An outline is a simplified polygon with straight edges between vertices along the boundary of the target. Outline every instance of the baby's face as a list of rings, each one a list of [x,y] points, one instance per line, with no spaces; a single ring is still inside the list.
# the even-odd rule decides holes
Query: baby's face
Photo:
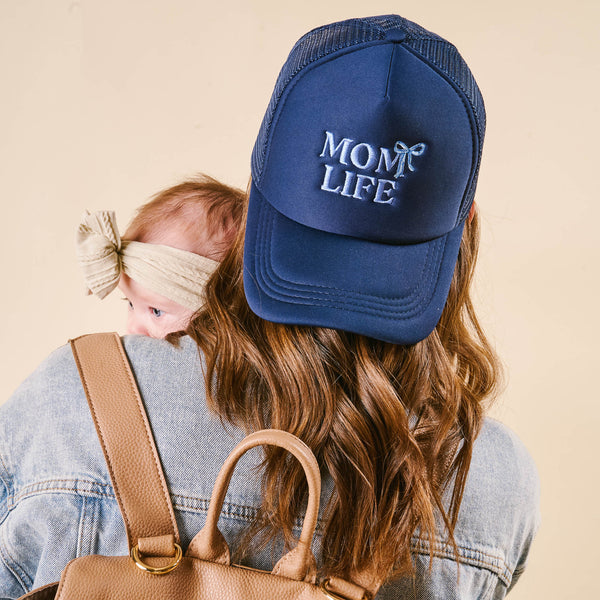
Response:
[[[145,288],[124,274],[122,273],[119,284],[119,288],[124,295],[129,305],[126,330],[128,334],[140,334],[155,338],[163,338],[169,333],[185,329],[194,311],[184,307],[160,295]]]

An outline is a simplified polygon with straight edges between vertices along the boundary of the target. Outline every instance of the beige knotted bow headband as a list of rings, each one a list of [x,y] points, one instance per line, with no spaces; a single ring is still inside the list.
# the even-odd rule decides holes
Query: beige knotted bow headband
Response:
[[[163,245],[121,240],[113,211],[99,211],[92,213],[85,211],[77,231],[76,240],[76,250],[79,263],[81,265],[89,292],[103,299],[118,285],[122,272],[146,288],[192,310],[197,310],[204,302],[204,286],[220,262],[193,253]]]

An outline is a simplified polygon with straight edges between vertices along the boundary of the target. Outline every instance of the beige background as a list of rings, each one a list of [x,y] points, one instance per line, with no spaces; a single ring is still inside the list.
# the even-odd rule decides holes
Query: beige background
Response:
[[[599,399],[597,390],[598,210],[598,5],[597,1],[513,0],[492,3],[481,0],[373,2],[305,0],[298,2],[237,0],[213,3],[187,0],[0,0],[0,151],[2,304],[0,398],[4,399],[49,352],[70,337],[93,330],[111,330],[122,326],[126,309],[116,295],[103,302],[85,297],[73,250],[74,231],[82,209],[115,208],[123,227],[136,207],[156,191],[200,170],[242,187],[248,181],[250,151],[278,71],[296,38],[314,26],[348,17],[397,12],[452,40],[472,67],[487,103],[488,131],[477,197],[486,223],[476,292],[483,319],[508,368],[507,388],[493,412],[519,432],[538,464],[542,481],[543,523],[527,569],[512,599],[587,599],[597,594],[598,476]]]

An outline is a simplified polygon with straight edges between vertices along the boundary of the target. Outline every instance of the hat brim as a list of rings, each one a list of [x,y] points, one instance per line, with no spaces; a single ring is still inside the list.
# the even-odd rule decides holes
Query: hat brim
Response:
[[[426,338],[438,323],[446,301],[458,254],[464,226],[464,221],[447,234],[427,242],[405,245],[385,244],[316,230],[289,219],[273,208],[253,183],[250,195],[244,254],[244,287],[247,300],[252,311],[265,320],[288,324],[318,326],[344,330],[392,343],[409,345]]]

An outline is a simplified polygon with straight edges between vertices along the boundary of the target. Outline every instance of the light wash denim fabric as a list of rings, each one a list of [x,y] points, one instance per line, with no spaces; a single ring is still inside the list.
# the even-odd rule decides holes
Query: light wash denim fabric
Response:
[[[0,598],[16,598],[33,588],[57,580],[66,563],[77,556],[93,553],[109,555],[127,554],[123,523],[70,348],[66,346],[57,350],[24,383],[0,410]],[[488,419],[477,441],[455,535],[460,559],[457,564],[452,550],[436,539],[431,571],[427,543],[415,537],[413,545],[417,578],[387,583],[378,594],[377,599],[502,599],[523,571],[531,542],[539,522],[538,478],[534,464],[520,440],[502,424]],[[213,484],[221,464],[243,433],[225,425],[207,410],[198,347],[187,337],[178,350],[164,341],[130,335],[123,339],[149,416],[171,493],[184,548],[203,525]],[[259,500],[257,465],[260,460],[260,449],[253,450],[237,465],[219,525],[229,544],[235,548],[235,539],[254,516]],[[272,564],[271,549],[249,561],[249,565],[267,570]],[[330,493],[331,486],[326,480],[323,495]]]

